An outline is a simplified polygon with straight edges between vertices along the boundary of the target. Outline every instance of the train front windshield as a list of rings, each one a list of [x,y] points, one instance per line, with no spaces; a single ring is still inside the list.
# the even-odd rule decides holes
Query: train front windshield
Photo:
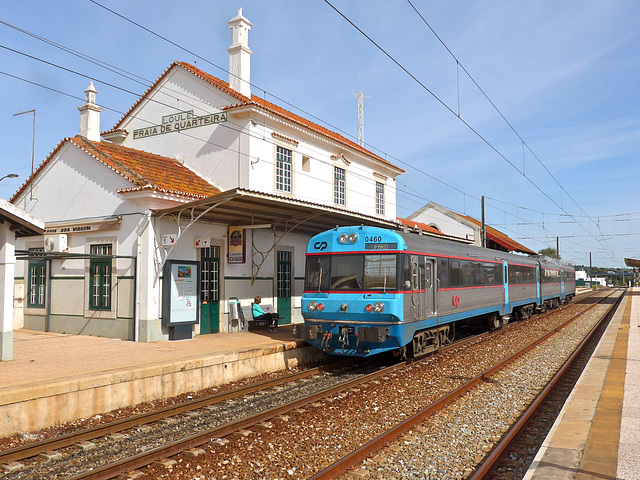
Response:
[[[396,289],[397,256],[393,254],[344,254],[342,255],[315,255],[307,257],[305,281],[305,291],[358,291],[367,290],[384,291]]]

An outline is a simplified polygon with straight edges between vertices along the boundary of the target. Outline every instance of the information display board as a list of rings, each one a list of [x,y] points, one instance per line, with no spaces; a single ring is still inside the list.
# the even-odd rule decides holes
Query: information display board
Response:
[[[162,316],[163,326],[193,325],[199,323],[199,261],[167,260],[163,269],[163,301]]]

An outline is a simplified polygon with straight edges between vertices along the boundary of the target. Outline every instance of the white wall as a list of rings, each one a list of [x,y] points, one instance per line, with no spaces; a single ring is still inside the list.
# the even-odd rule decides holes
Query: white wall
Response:
[[[472,228],[456,220],[434,208],[429,208],[422,211],[418,214],[410,215],[411,219],[429,225],[435,225],[442,233],[460,238],[475,239],[474,234],[475,230]]]
[[[248,151],[248,137],[237,134],[246,127],[246,122],[229,116],[227,122],[215,125],[198,127],[182,131],[147,137],[134,139],[133,130],[162,124],[162,117],[179,112],[193,110],[195,117],[222,111],[220,107],[239,102],[234,98],[225,94],[220,90],[197,78],[180,67],[176,67],[168,75],[120,127],[130,132],[122,145],[177,159],[221,190],[235,188],[239,183],[246,187],[246,179],[242,178],[243,173],[238,171],[238,157]]]
[[[387,177],[385,189],[385,219],[396,219],[395,172],[358,152],[263,110],[246,107],[229,113],[227,122],[216,125],[198,127],[187,130],[142,138],[133,139],[133,130],[161,124],[163,116],[183,111],[193,110],[195,116],[218,112],[222,107],[238,103],[236,99],[176,66],[120,127],[130,132],[122,145],[177,159],[211,183],[224,191],[237,187],[294,197],[298,199],[333,206],[333,163],[346,169],[347,185],[347,209],[375,216],[375,181],[385,181],[374,177],[374,172]],[[293,187],[291,195],[275,190],[275,172],[276,144],[293,150]],[[337,163],[330,157],[344,154],[350,164]],[[310,158],[310,172],[304,172],[302,167],[303,157]],[[271,136],[275,132],[295,142]]]
[[[76,146],[68,141],[52,159],[34,181],[33,192],[28,187],[18,198],[14,204],[47,222],[109,215],[123,211],[123,198],[115,190],[119,188],[130,187],[130,183],[117,173],[106,168],[95,159],[90,157]]]

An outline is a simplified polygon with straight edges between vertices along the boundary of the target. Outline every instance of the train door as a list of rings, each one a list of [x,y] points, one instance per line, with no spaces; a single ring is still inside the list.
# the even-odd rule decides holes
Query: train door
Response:
[[[504,302],[505,308],[505,315],[509,312],[508,308],[509,300],[509,290],[508,263],[505,261],[503,264],[503,280],[505,296]]]
[[[412,254],[411,259],[412,319],[419,320],[424,319],[435,312],[435,305],[433,289],[433,280],[434,262],[430,259]]]
[[[412,320],[418,320],[423,318],[424,301],[423,284],[423,276],[420,261],[421,257],[415,255],[411,255],[411,288],[412,292],[411,296],[412,304],[411,302]]]
[[[291,312],[292,268],[291,261],[292,251],[282,251],[277,251],[276,293],[277,301],[277,313],[281,317],[278,321],[279,325],[291,323]]]
[[[564,270],[560,270],[561,289],[561,298],[564,298],[565,288],[565,272]]]
[[[220,268],[219,252],[220,248],[215,246],[200,249],[201,279],[200,332],[202,334],[216,333],[219,332],[219,318]]]
[[[434,268],[435,264],[434,260],[425,258],[424,275],[425,300],[424,305],[424,310],[425,316],[430,316],[435,314],[435,294],[433,286],[434,284],[434,274],[435,270]]]

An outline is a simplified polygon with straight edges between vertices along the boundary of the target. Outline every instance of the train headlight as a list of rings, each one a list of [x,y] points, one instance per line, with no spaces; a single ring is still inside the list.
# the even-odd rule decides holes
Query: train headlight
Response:
[[[384,304],[381,302],[377,302],[374,304],[367,304],[365,308],[367,312],[372,313],[370,312],[380,313],[384,311]]]
[[[308,305],[308,310],[313,312],[314,311],[317,309],[317,302],[315,301],[310,301]]]
[[[349,236],[345,233],[342,233],[339,237],[339,241],[341,244],[345,244],[349,240]]]
[[[317,306],[317,310],[321,312],[323,311],[325,307],[324,308],[324,304],[320,303],[318,303]]]
[[[356,233],[351,233],[348,237],[348,241],[351,243],[355,243],[358,239],[358,234]]]

